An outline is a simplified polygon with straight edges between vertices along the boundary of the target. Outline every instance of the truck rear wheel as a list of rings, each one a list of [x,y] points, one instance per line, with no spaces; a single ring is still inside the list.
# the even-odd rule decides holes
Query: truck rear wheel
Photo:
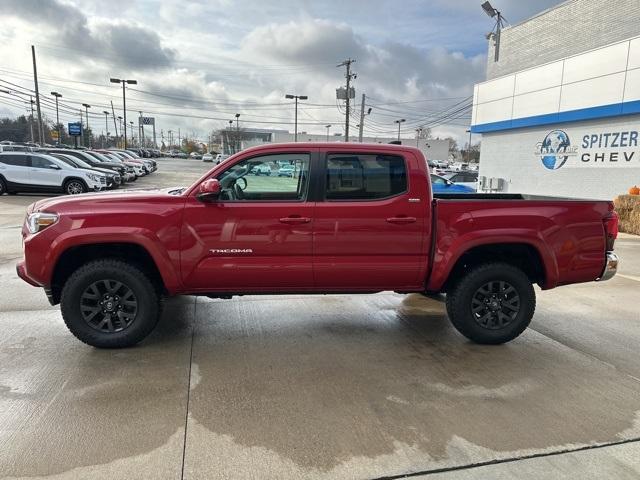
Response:
[[[133,346],[150,334],[157,324],[160,314],[160,298],[152,282],[140,269],[125,262],[117,260],[100,260],[85,264],[70,276],[64,285],[61,296],[61,309],[64,320],[70,331],[81,341],[92,346],[102,348],[120,348]]]
[[[528,327],[535,310],[535,293],[530,280],[523,271],[507,263],[487,263],[473,268],[460,279],[447,294],[446,305],[448,314],[455,328],[468,339],[481,344],[501,344],[512,340],[518,336]]]

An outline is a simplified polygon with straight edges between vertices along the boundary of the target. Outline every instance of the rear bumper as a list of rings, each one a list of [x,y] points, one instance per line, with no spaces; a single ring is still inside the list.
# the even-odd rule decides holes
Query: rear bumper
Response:
[[[601,275],[597,280],[600,281],[605,281],[611,279],[616,274],[618,266],[619,260],[617,254],[612,251],[608,251],[606,254],[606,259],[605,266]]]

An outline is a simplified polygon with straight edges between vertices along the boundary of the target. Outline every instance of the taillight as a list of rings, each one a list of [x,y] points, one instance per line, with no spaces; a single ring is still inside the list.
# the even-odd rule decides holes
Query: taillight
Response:
[[[611,211],[608,216],[603,219],[604,226],[606,238],[606,250],[611,252],[614,248],[614,242],[618,235],[618,229],[619,219],[618,215],[615,211]]]

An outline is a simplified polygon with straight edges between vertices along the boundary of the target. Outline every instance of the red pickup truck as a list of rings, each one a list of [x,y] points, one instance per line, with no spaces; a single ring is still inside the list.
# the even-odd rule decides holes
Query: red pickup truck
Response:
[[[33,286],[44,287],[51,304],[59,304],[69,330],[82,341],[97,347],[124,347],[138,343],[152,331],[159,318],[163,296],[189,293],[221,298],[250,294],[415,292],[446,293],[447,312],[455,327],[471,341],[496,345],[517,337],[528,325],[535,310],[535,282],[544,290],[567,284],[608,279],[615,274],[618,260],[613,250],[619,222],[611,202],[539,197],[511,194],[433,194],[426,159],[419,150],[407,146],[341,143],[299,143],[262,146],[245,150],[210,170],[190,187],[158,191],[91,194],[42,200],[29,206],[23,230],[24,258],[17,266],[18,275]]]

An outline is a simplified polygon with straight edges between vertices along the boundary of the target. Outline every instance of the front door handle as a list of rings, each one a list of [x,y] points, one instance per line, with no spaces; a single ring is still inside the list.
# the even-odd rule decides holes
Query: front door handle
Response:
[[[404,224],[415,223],[417,219],[414,217],[400,216],[398,217],[390,217],[385,220],[389,223],[400,224]]]
[[[287,217],[281,218],[278,220],[282,223],[295,225],[308,223],[312,220],[311,219],[307,217],[295,216],[291,216]]]

